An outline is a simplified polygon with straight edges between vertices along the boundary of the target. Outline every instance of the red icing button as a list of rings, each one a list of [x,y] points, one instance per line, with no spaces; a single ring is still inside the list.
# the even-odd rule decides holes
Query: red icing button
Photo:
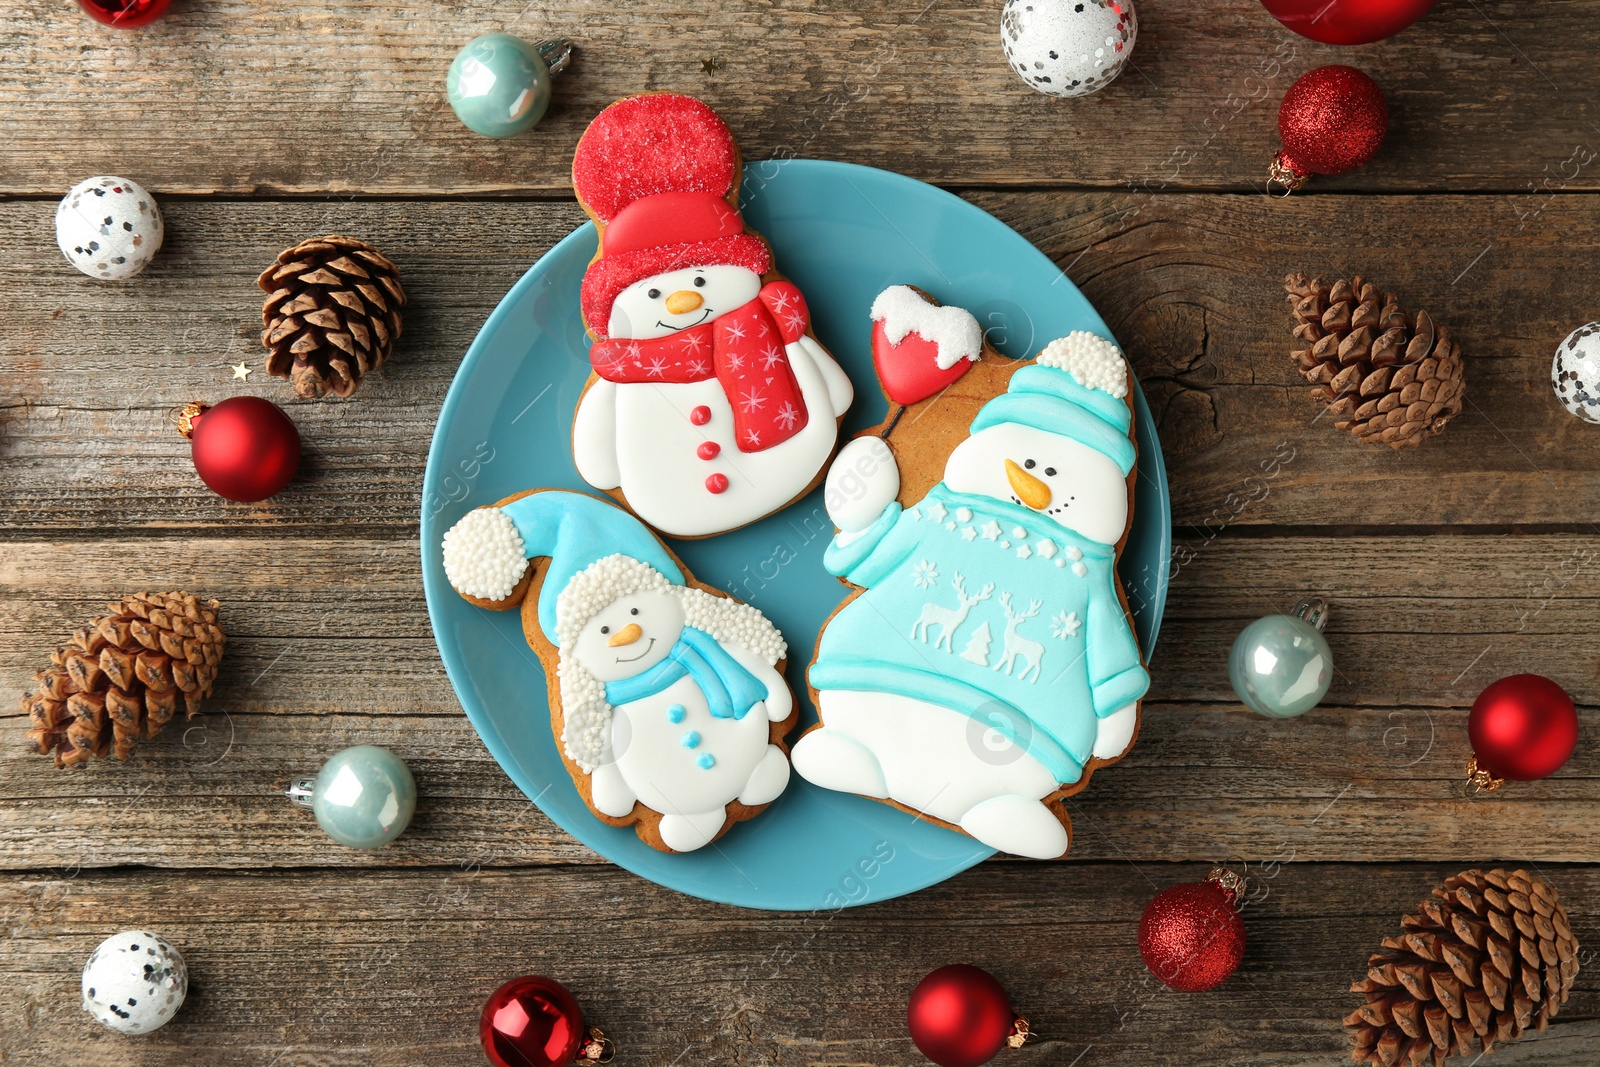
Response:
[[[718,456],[721,450],[720,445],[713,441],[705,441],[698,446],[697,451],[697,455],[704,460],[711,460]]]
[[[714,494],[719,494],[727,490],[729,483],[729,479],[724,474],[716,473],[707,477],[705,481],[706,490]]]
[[[690,414],[690,419],[693,424],[698,426],[707,424],[711,418],[711,411],[709,407],[705,405],[701,405],[693,408]]]

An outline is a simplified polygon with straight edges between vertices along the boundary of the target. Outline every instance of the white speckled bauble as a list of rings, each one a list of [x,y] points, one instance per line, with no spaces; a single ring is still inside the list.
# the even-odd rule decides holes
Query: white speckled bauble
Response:
[[[149,931],[124,931],[106,939],[96,948],[85,966],[82,982],[83,1008],[109,1029],[126,1034],[145,1034],[167,1024],[181,1007],[187,992],[187,969],[181,954],[168,941]]]
[[[79,183],[59,203],[55,220],[58,245],[68,260],[82,273],[103,280],[124,280],[142,272],[160,248],[164,237],[163,221],[154,198],[139,184],[117,176],[96,176]]]
[[[1559,400],[1570,413],[1590,423],[1600,423],[1600,322],[1592,322],[1573,331],[1557,348],[1551,372],[1552,385]]]
[[[1132,54],[1137,36],[1137,19],[1132,0],[1006,0],[1001,18],[1001,38],[1005,55],[1015,71],[1035,91],[1058,97],[1079,97],[1099,91],[1118,76]]]

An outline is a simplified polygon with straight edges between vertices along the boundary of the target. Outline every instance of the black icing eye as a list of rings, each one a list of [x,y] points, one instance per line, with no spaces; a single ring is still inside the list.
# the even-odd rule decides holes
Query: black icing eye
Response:
[[[648,298],[652,299],[659,299],[661,295],[661,290],[654,288],[652,288],[647,291]]]
[[[1035,461],[1031,459],[1026,459],[1024,463],[1024,467],[1031,470],[1036,466]]]
[[[1044,473],[1047,477],[1051,477],[1055,476],[1057,472],[1055,468],[1051,467],[1045,469]]]
[[[706,283],[704,276],[696,276],[693,284],[697,287],[704,287]]]
[[[601,634],[610,634],[610,626],[603,626],[599,629]]]
[[[630,609],[630,614],[635,616],[639,614],[639,609],[635,608]]]

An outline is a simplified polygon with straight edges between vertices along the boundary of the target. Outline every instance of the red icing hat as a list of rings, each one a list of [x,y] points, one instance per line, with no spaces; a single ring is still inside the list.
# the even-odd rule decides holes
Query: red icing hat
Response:
[[[725,264],[740,266],[762,275],[770,268],[770,255],[761,239],[745,232],[739,212],[725,199],[738,180],[739,155],[733,137],[722,119],[705,103],[683,95],[659,93],[626,98],[611,105],[595,118],[578,142],[573,165],[573,183],[579,199],[603,226],[600,255],[587,270],[582,289],[582,310],[588,326],[597,337],[606,337],[612,302],[625,287],[650,276],[677,269]]]

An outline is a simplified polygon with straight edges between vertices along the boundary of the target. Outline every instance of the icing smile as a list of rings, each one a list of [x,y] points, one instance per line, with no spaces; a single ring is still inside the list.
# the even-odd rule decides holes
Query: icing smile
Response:
[[[648,640],[646,647],[639,655],[629,658],[620,657],[615,658],[617,663],[630,663],[643,658],[648,655],[656,641],[653,637]]]
[[[679,331],[696,326],[704,322],[711,316],[712,312],[711,308],[704,308],[700,317],[693,322],[677,326],[658,321],[656,325],[663,328],[675,331]]]

